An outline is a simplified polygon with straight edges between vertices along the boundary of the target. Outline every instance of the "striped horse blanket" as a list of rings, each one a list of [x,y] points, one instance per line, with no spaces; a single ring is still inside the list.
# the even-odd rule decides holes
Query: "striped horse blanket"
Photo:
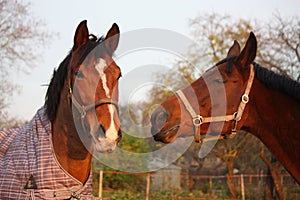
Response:
[[[56,159],[53,149],[51,137],[51,124],[45,113],[45,108],[42,107],[28,124],[20,128],[1,131],[0,134],[0,199],[86,199],[93,199],[92,190],[92,171],[88,180],[84,185],[64,170]]]

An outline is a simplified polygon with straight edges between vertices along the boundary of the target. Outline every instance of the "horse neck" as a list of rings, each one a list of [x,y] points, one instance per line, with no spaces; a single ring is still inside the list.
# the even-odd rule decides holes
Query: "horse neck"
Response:
[[[300,112],[300,103],[291,97],[284,94],[284,93],[268,88],[259,81],[255,79],[250,95],[250,99],[248,108],[248,116],[243,125],[242,129],[248,131],[260,139],[294,177],[300,184],[300,161],[299,157],[300,147],[300,128],[299,124]]]
[[[90,153],[86,149],[83,144],[78,134],[74,123],[73,116],[68,95],[68,88],[64,87],[62,91],[56,117],[52,125],[52,139],[54,151],[57,159],[61,166],[72,176],[78,180],[83,183],[88,179],[90,171],[91,165],[91,161],[92,157]]]

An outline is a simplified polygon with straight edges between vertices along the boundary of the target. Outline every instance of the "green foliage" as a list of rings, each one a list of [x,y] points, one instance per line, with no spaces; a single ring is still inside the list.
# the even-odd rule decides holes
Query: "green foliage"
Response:
[[[124,194],[127,193],[132,193],[145,191],[146,183],[146,179],[144,175],[143,174],[139,175],[136,175],[124,173],[120,173],[116,172],[112,169],[105,167],[104,166],[105,172],[103,175],[103,190],[105,191],[109,191],[113,190],[114,191],[119,191]],[[99,176],[97,176],[97,172],[95,171],[94,170],[93,179],[93,191],[98,192],[99,180]]]
[[[211,186],[208,178],[200,178],[201,181],[197,183],[196,188],[189,190],[187,188],[187,182],[182,182],[182,188],[156,191],[152,187],[153,182],[150,182],[150,190],[149,199],[169,200],[170,199],[214,199],[218,200],[225,199],[230,199],[230,193],[226,183],[226,177],[222,176],[217,177],[215,176],[211,176],[212,179]],[[104,173],[103,191],[102,196],[106,199],[119,199],[130,200],[145,199],[146,195],[146,174],[125,174],[120,172],[106,171]],[[253,175],[244,175],[245,193],[246,199],[251,199],[256,200],[264,199],[264,193],[267,177],[253,174]],[[300,193],[299,186],[290,176],[283,176],[284,189],[287,199],[297,199]],[[238,184],[236,187],[239,199],[241,198],[241,189],[240,176],[235,176],[235,180]],[[98,197],[98,178],[94,172],[94,195]],[[199,178],[199,176],[195,176],[194,178]]]
[[[124,191],[115,191],[117,192],[106,194],[103,195],[108,196],[109,196],[109,199],[114,200],[130,200],[145,199],[145,194],[144,194],[140,192]]]
[[[149,144],[147,140],[143,138],[139,138],[131,136],[130,133],[128,134],[124,132],[122,134],[122,139],[120,143],[119,142],[119,147],[124,150],[137,153],[146,153],[150,151],[151,150]]]
[[[149,196],[149,200],[150,199],[169,200],[173,198],[176,199],[189,199],[204,198],[214,200],[219,200],[220,198],[215,195],[207,194],[205,194],[200,191],[192,191],[194,192],[186,191],[178,191],[170,192],[163,191],[165,192],[151,192]],[[110,193],[104,193],[104,197],[108,197],[112,200],[132,200],[145,199],[146,194],[144,193],[146,192],[135,192],[118,190]]]
[[[104,174],[104,180],[106,180],[105,183],[104,188],[107,188],[117,190],[122,190],[130,192],[139,192],[145,190],[146,180],[144,176],[136,176],[129,174]]]

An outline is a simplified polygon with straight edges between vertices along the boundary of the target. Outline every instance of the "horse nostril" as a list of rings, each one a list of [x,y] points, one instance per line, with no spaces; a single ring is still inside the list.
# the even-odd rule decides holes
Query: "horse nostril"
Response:
[[[158,112],[158,113],[155,117],[155,124],[159,130],[160,129],[164,126],[164,125],[168,117],[167,113],[166,112],[162,110],[163,111]]]
[[[106,131],[104,127],[101,125],[99,127],[99,133],[102,135],[100,136],[105,136]]]
[[[115,150],[112,149],[109,149],[108,148],[107,153],[111,153]]]
[[[118,131],[118,137],[117,142],[119,142],[121,140],[122,136],[122,130],[120,128]]]

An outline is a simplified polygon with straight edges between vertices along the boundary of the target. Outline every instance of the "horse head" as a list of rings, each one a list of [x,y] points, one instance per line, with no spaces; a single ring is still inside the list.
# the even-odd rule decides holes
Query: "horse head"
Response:
[[[106,36],[97,40],[94,35],[90,35],[85,20],[78,25],[74,38],[74,44],[71,52],[71,56],[68,69],[68,75],[70,100],[72,104],[74,120],[77,129],[83,140],[91,139],[90,143],[98,152],[110,152],[114,150],[121,137],[120,122],[118,112],[118,80],[121,76],[121,71],[119,67],[115,62],[113,58],[113,54],[118,46],[119,38],[119,29],[117,24],[113,24]]]
[[[229,135],[238,128],[242,127],[247,111],[244,112],[245,104],[244,102],[248,103],[249,97],[249,93],[253,80],[253,67],[252,63],[256,55],[257,42],[253,33],[251,33],[243,50],[240,53],[240,45],[235,41],[233,45],[229,50],[226,58],[218,63],[213,67],[208,70],[197,80],[187,87],[177,92],[161,104],[153,113],[151,117],[152,131],[155,140],[167,143],[171,142],[178,137],[182,137],[195,135],[195,139],[198,143],[203,135],[217,133],[223,135]]]

